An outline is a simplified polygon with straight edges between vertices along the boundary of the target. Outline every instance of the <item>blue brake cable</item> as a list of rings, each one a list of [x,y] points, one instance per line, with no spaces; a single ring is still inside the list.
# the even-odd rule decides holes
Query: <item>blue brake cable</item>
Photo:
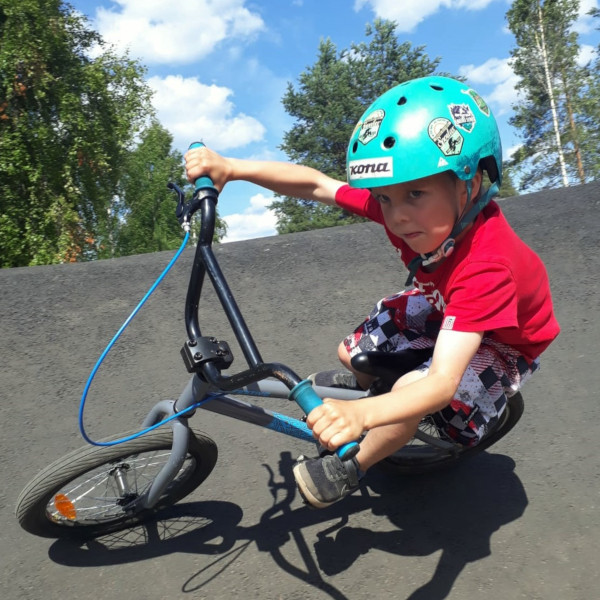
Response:
[[[83,391],[80,403],[79,412],[79,427],[81,434],[85,441],[94,446],[114,446],[137,438],[193,410],[203,403],[216,396],[209,396],[202,401],[193,405],[188,408],[168,417],[161,421],[132,435],[116,440],[104,442],[93,441],[87,434],[83,422],[83,416],[87,395],[92,382],[97,372],[108,353],[133,319],[170,270],[180,256],[188,242],[190,234],[186,231],[183,242],[178,250],[167,266],[151,287],[119,329],[100,356],[92,370]]]

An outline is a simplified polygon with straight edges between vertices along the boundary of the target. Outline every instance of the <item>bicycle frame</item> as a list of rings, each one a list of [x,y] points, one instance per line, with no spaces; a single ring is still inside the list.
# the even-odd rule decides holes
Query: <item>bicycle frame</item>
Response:
[[[143,426],[150,427],[165,418],[187,410],[186,414],[171,421],[173,432],[173,445],[170,458],[153,482],[147,494],[140,500],[146,508],[153,506],[180,469],[185,457],[190,435],[188,420],[191,415],[189,409],[196,405],[205,410],[250,423],[305,441],[314,441],[311,431],[301,419],[274,412],[226,395],[226,391],[238,395],[291,399],[291,391],[304,382],[291,368],[279,363],[264,363],[212,250],[218,195],[212,186],[198,189],[190,203],[186,205],[183,193],[173,184],[168,185],[179,194],[177,213],[184,225],[198,209],[201,216],[201,228],[188,287],[185,306],[185,321],[188,339],[181,351],[186,366],[193,375],[177,400],[158,402],[145,419]],[[228,344],[202,335],[198,320],[198,306],[206,274],[208,275],[243,353],[249,368],[236,374],[225,376],[220,370],[229,366],[233,360]],[[364,396],[366,392],[336,389],[335,396],[341,399],[354,399]],[[320,398],[332,394],[329,388],[310,388]]]

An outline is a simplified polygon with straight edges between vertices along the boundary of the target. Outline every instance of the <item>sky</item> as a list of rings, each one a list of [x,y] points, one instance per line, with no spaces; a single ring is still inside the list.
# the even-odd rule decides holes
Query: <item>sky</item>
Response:
[[[300,74],[315,63],[320,41],[329,37],[340,51],[367,39],[364,27],[378,17],[398,21],[398,41],[424,47],[429,58],[441,57],[439,70],[461,76],[487,100],[499,124],[505,157],[520,144],[517,132],[507,124],[514,104],[518,102],[514,76],[508,62],[510,50],[515,44],[504,17],[512,2],[505,0],[109,0],[68,0],[74,8],[87,16],[92,27],[120,52],[127,51],[147,68],[147,82],[154,92],[153,103],[161,123],[174,136],[173,147],[185,153],[190,143],[200,140],[225,156],[273,160],[288,160],[279,149],[285,132],[294,124],[280,103],[289,83],[296,86]],[[230,182],[220,196],[218,210],[229,226],[225,242],[274,235],[276,219],[268,207],[274,197],[269,191],[244,182]],[[600,33],[586,13],[599,5],[599,0],[581,0],[581,16],[575,25],[581,48],[581,61],[589,61],[600,42]]]

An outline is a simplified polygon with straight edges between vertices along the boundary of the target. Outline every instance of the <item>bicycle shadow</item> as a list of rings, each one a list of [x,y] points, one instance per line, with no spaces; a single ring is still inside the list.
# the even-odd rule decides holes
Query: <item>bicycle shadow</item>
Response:
[[[314,585],[334,599],[344,600],[345,596],[323,577],[343,573],[369,551],[376,550],[407,557],[424,557],[441,550],[442,554],[430,581],[408,596],[409,600],[434,600],[446,598],[464,567],[491,554],[490,540],[493,533],[522,515],[528,503],[523,485],[514,472],[514,461],[507,456],[483,453],[457,468],[429,475],[408,477],[391,477],[376,468],[370,471],[360,492],[325,510],[315,511],[303,507],[291,508],[297,493],[291,471],[294,462],[289,452],[282,452],[279,464],[279,479],[268,465],[269,485],[274,501],[253,526],[241,525],[243,510],[236,504],[224,501],[202,501],[177,505],[161,513],[157,520],[125,531],[78,543],[60,540],[50,546],[49,555],[54,562],[70,566],[88,567],[127,563],[175,553],[203,554],[217,558],[187,579],[181,588],[185,592],[197,591],[222,573],[254,543],[260,552],[267,552],[281,569],[310,585]],[[392,531],[376,531],[350,524],[351,516],[369,510],[374,515],[387,518],[394,527]],[[296,546],[305,564],[300,567],[287,561],[281,550],[291,539]],[[310,548],[302,530],[327,524]]]

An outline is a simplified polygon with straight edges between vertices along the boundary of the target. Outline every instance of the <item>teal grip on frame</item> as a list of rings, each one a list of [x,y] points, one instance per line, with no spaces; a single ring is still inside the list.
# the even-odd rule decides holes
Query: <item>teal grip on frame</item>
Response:
[[[218,194],[217,190],[214,186],[214,184],[210,177],[206,176],[202,176],[195,180],[195,189],[198,190],[206,189],[213,190],[217,194]],[[189,149],[200,148],[206,146],[201,142],[195,142],[189,145]]]
[[[295,401],[307,415],[315,408],[323,403],[321,399],[317,394],[312,387],[312,383],[308,380],[304,380],[293,387],[289,394],[289,398]],[[359,450],[359,446],[357,442],[350,442],[339,447],[336,452],[341,460],[349,460],[355,456]]]

